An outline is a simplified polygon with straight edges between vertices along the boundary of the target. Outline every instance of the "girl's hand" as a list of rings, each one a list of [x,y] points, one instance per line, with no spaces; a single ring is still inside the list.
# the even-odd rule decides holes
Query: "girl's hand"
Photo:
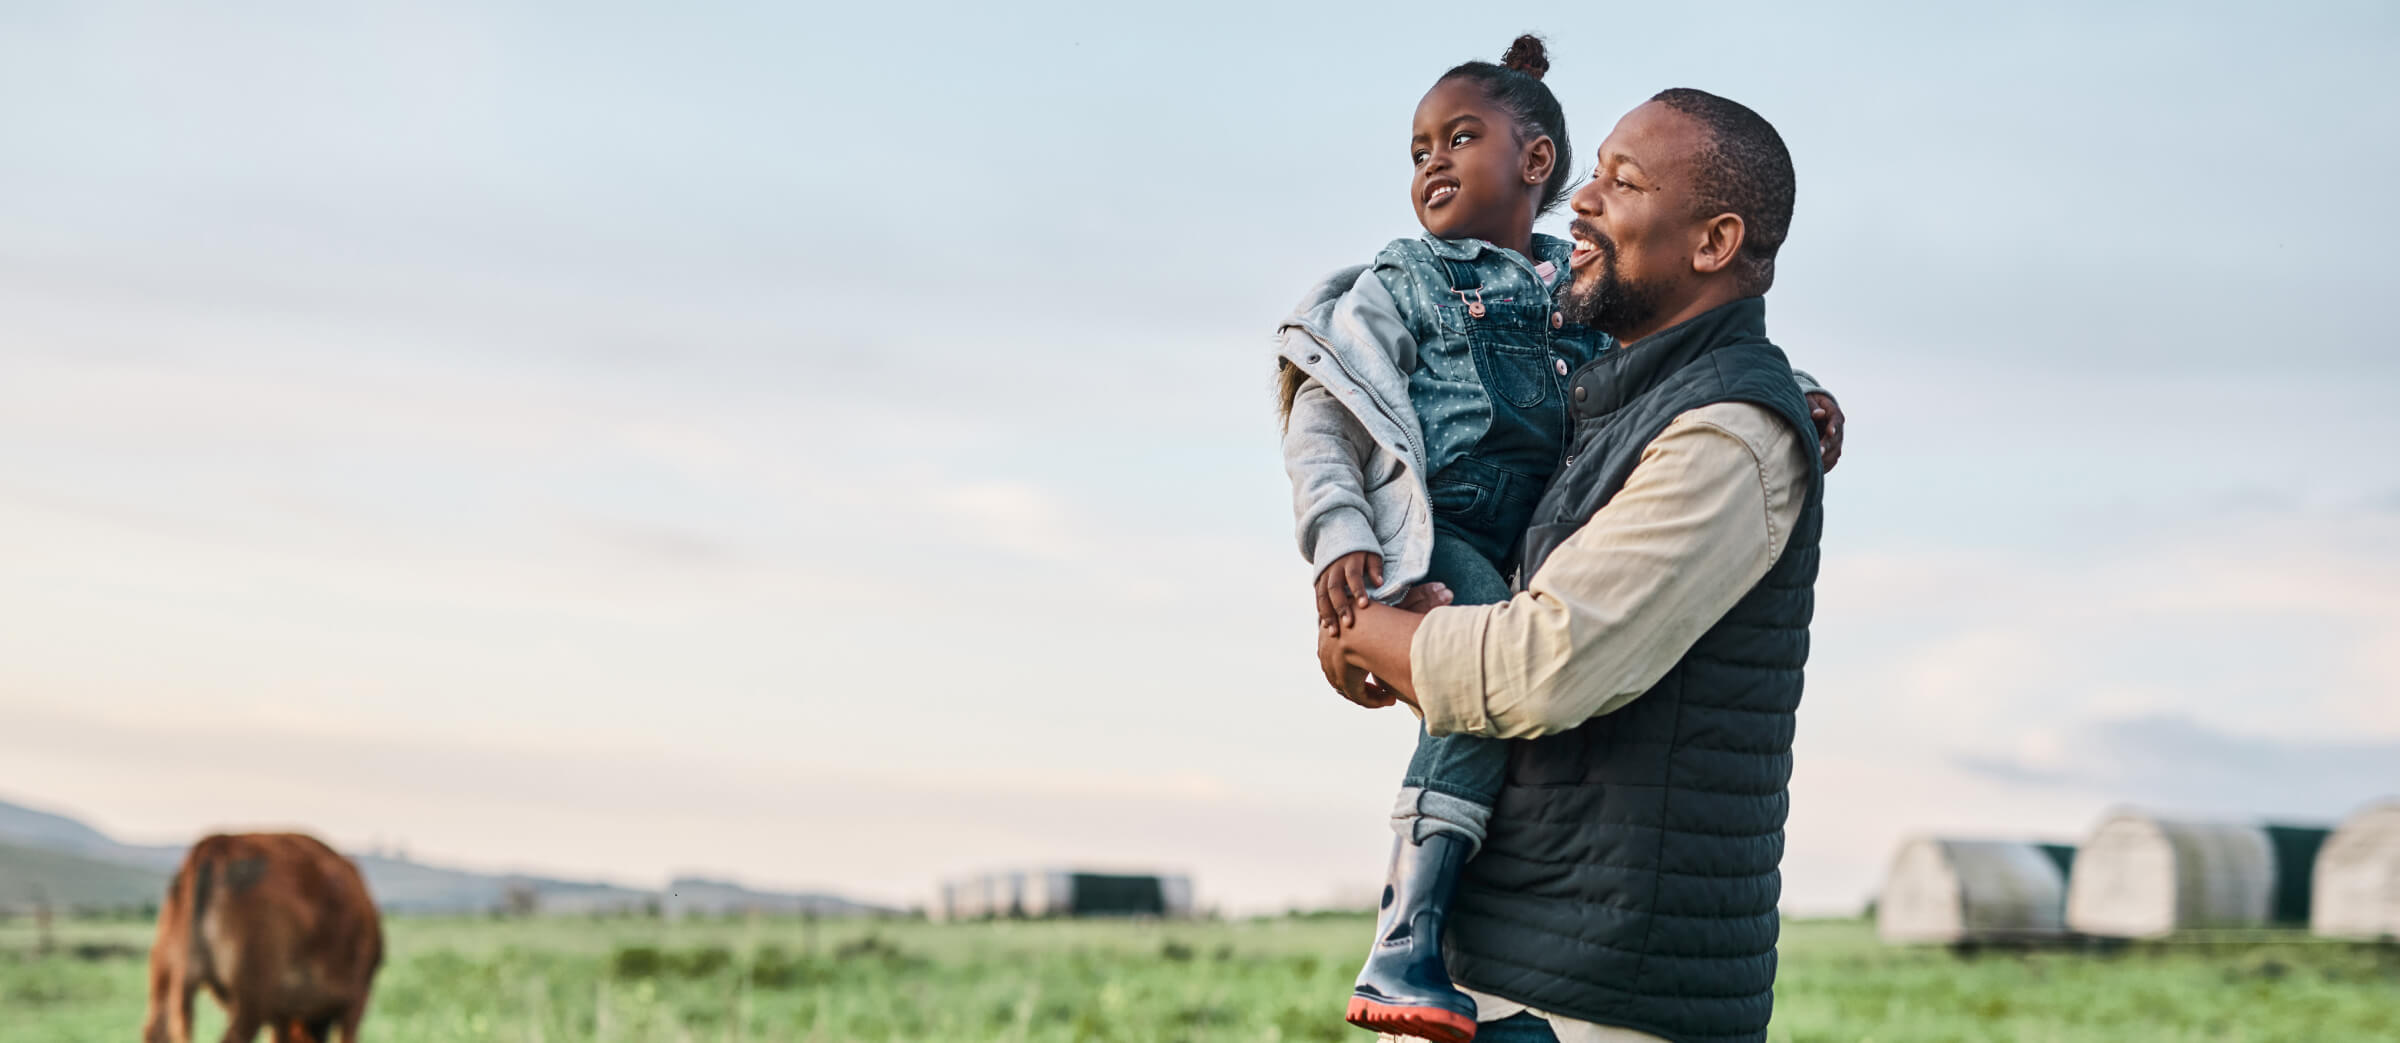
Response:
[[[1370,604],[1370,592],[1383,581],[1383,560],[1378,552],[1360,551],[1342,556],[1320,574],[1316,583],[1316,599],[1321,628],[1336,631],[1349,627],[1354,620],[1356,610]]]
[[[1824,471],[1830,472],[1841,458],[1846,418],[1837,401],[1823,392],[1809,392],[1805,397],[1811,408],[1811,417],[1817,425]]]
[[[1405,611],[1420,613],[1428,612],[1434,608],[1449,605],[1454,601],[1454,595],[1446,585],[1437,581],[1431,581],[1410,587],[1397,606]]]

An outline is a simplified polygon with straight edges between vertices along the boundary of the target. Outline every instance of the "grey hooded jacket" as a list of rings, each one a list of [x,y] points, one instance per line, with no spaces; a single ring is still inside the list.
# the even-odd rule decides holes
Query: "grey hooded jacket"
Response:
[[[1297,535],[1301,554],[1320,572],[1340,557],[1357,551],[1378,551],[1384,559],[1383,582],[1372,595],[1388,602],[1426,575],[1434,534],[1426,486],[1426,451],[1420,423],[1410,400],[1408,373],[1415,365],[1415,342],[1393,297],[1367,264],[1343,268],[1314,287],[1278,328],[1279,360],[1307,375],[1292,404],[1282,441],[1286,470],[1293,483]]]

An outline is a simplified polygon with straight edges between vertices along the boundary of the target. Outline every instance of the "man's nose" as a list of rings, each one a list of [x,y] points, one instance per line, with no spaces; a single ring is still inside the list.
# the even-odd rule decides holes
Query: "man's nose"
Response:
[[[1589,180],[1571,196],[1570,205],[1572,212],[1579,216],[1597,218],[1601,213],[1601,194],[1598,180],[1594,178]]]

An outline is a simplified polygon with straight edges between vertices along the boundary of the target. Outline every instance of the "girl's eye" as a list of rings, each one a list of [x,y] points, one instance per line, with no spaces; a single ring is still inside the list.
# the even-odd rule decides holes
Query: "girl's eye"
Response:
[[[1411,153],[1412,163],[1420,165],[1426,161],[1428,154],[1426,150],[1416,150]]]
[[[1450,142],[1450,147],[1455,148],[1461,147],[1466,143],[1473,139],[1473,134],[1466,132],[1461,132],[1453,136]]]

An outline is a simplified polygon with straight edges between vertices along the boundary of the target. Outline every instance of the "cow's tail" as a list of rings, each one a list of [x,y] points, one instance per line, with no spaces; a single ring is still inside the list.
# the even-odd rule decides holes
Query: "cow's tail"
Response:
[[[211,969],[206,917],[212,900],[223,881],[225,865],[235,853],[233,838],[221,835],[212,835],[195,844],[186,863],[188,881],[178,881],[188,887],[188,943],[194,966],[205,971]]]

